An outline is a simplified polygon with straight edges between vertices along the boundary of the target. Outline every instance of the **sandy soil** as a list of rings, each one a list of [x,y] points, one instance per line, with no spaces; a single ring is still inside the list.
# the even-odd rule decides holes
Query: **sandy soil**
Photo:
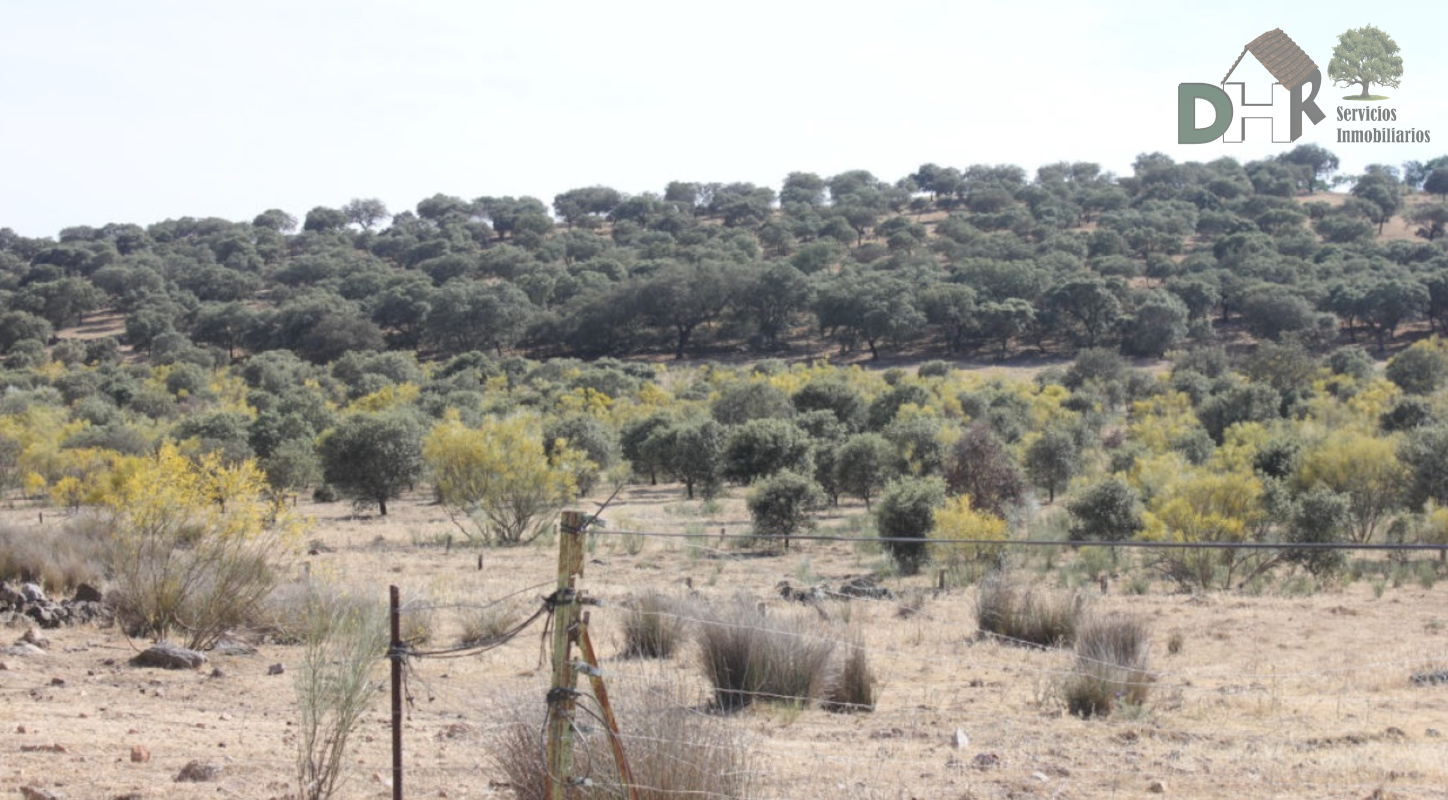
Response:
[[[820,636],[858,630],[884,683],[877,711],[853,716],[764,705],[727,719],[750,743],[763,797],[770,798],[1341,798],[1448,798],[1448,686],[1416,687],[1412,674],[1448,666],[1448,589],[1411,582],[1376,593],[1367,581],[1309,596],[1184,595],[1156,583],[1147,595],[1124,595],[1127,580],[1117,580],[1103,596],[1092,583],[1094,613],[1141,615],[1152,626],[1155,685],[1145,708],[1124,718],[1081,720],[1064,713],[1055,690],[1073,662],[1068,652],[1027,649],[978,640],[970,587],[923,595],[931,575],[889,583],[921,598],[918,612],[904,616],[901,603],[863,600],[825,604]],[[221,655],[200,670],[179,672],[129,666],[136,647],[114,629],[82,627],[51,631],[44,655],[0,658],[0,795],[31,785],[70,798],[281,798],[293,790],[296,648],[262,643],[254,654]],[[619,601],[653,587],[714,604],[741,594],[766,604],[772,618],[811,611],[779,598],[776,583],[838,582],[881,566],[882,556],[843,542],[798,543],[786,554],[763,557],[707,539],[634,540],[607,535],[591,545],[583,588],[609,605],[591,612],[610,690],[621,693],[660,677],[681,683],[696,710],[708,699],[691,651],[663,663],[619,659]],[[398,503],[389,518],[352,517],[344,504],[308,506],[318,523],[312,539],[325,548],[296,570],[385,595],[389,582],[403,587],[411,615],[431,614],[434,643],[455,643],[463,610],[516,592],[529,610],[555,574],[556,552],[547,545],[485,551],[440,545],[452,527],[440,509],[416,497]],[[513,796],[491,758],[492,740],[512,702],[542,703],[549,670],[541,668],[539,628],[498,650],[466,659],[416,661],[405,733],[407,796],[458,798]],[[739,499],[722,502],[712,516],[671,486],[633,489],[607,514],[612,528],[696,533],[745,528]],[[343,797],[391,797],[386,694],[379,694],[360,731],[361,743]],[[224,767],[215,783],[177,783],[172,778],[193,758]],[[651,721],[623,715],[624,736],[646,736]],[[845,525],[863,509],[848,506],[825,527]],[[1033,568],[1043,584],[1059,580],[1038,562]],[[1178,632],[1181,652],[1169,656],[1165,642]],[[149,750],[149,761],[132,761],[135,745]],[[0,629],[6,646],[24,632]],[[953,743],[958,729],[970,739],[964,748]],[[272,664],[285,664],[288,673],[268,675]],[[16,524],[37,524],[29,511]]]

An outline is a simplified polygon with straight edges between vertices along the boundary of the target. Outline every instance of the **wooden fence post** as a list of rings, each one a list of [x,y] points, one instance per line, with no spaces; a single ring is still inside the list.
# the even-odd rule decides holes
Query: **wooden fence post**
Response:
[[[392,584],[389,588],[389,607],[390,641],[388,656],[391,667],[391,712],[392,764],[393,780],[392,793],[394,800],[402,800],[403,794],[402,784],[403,776],[402,707],[402,680],[405,655],[404,645],[400,636],[400,592],[398,586]]]
[[[574,511],[564,511],[560,523],[558,576],[553,602],[552,687],[547,695],[548,717],[546,751],[545,800],[565,800],[570,794],[574,716],[577,696],[576,683],[577,677],[572,658],[572,646],[576,642],[580,608],[578,585],[584,566],[584,534],[585,514]]]

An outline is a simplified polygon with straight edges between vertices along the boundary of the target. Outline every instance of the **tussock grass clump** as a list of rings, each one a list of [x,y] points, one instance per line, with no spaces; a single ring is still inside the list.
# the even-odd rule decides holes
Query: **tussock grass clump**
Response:
[[[626,658],[647,658],[666,659],[673,656],[685,638],[685,621],[679,613],[678,602],[660,592],[650,592],[627,603],[623,625],[624,643],[621,655]]]
[[[998,573],[982,580],[976,596],[976,622],[980,631],[1020,644],[1052,647],[1072,643],[1085,609],[1085,596],[1078,592],[1059,592],[1030,587],[1008,575]]]
[[[610,686],[622,739],[639,797],[645,800],[662,800],[688,797],[747,798],[755,791],[749,752],[740,733],[725,719],[690,708],[691,699],[681,687],[667,682],[651,682],[641,685],[617,684]],[[509,704],[504,714],[506,722],[490,747],[494,762],[507,778],[518,800],[542,800],[545,794],[544,733],[544,706],[531,697]],[[610,800],[627,797],[603,731],[597,732],[575,749],[575,774],[589,776],[592,785],[570,790],[569,796],[589,800]]]
[[[1149,628],[1144,620],[1133,616],[1092,620],[1083,625],[1077,635],[1075,672],[1063,685],[1063,695],[1070,713],[1083,718],[1108,715],[1123,705],[1138,706],[1143,704],[1149,694],[1152,678],[1148,671],[1149,655]]]
[[[104,577],[107,542],[104,526],[98,518],[84,516],[70,521],[58,528],[23,529],[15,526],[0,526],[0,578],[39,583],[49,592],[68,592],[85,582],[98,587]]]
[[[818,636],[818,618],[798,615],[769,618],[757,607],[746,602],[736,601],[711,612],[699,625],[700,663],[706,678],[714,689],[715,705],[722,710],[737,710],[756,700],[803,702],[824,698],[838,679],[838,666],[833,658],[836,641]]]
[[[848,642],[837,679],[822,705],[828,711],[839,713],[869,712],[874,710],[878,696],[878,679],[869,663],[868,652],[857,636]]]
[[[463,609],[460,616],[461,631],[458,643],[464,645],[486,644],[499,640],[524,619],[519,604],[509,600],[503,600]]]

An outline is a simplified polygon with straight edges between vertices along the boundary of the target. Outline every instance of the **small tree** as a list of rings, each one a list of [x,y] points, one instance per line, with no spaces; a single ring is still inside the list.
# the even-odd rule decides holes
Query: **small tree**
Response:
[[[904,574],[916,574],[928,558],[927,543],[935,524],[935,510],[945,501],[945,486],[938,477],[918,478],[906,477],[891,482],[886,488],[874,512],[879,536],[886,541],[882,544]],[[914,541],[888,541],[893,539],[918,540]]]
[[[810,512],[824,505],[824,493],[814,481],[794,471],[782,471],[758,483],[750,490],[747,500],[755,535],[766,537],[784,537],[787,550],[789,536],[813,526]]]
[[[872,498],[881,490],[895,472],[894,465],[897,459],[895,447],[883,436],[873,432],[852,436],[841,445],[834,455],[834,469],[835,481],[842,491],[863,499],[868,510]]]
[[[322,436],[319,447],[326,482],[359,505],[377,504],[381,516],[387,515],[387,501],[395,498],[418,481],[422,471],[422,425],[407,412],[354,413]]]
[[[1054,426],[1046,430],[1028,446],[1025,455],[1026,470],[1037,485],[1048,490],[1048,503],[1054,503],[1054,497],[1058,489],[1064,488],[1080,468],[1080,453],[1074,437],[1070,432]]]
[[[1122,541],[1132,538],[1143,529],[1142,506],[1136,491],[1122,479],[1113,476],[1089,488],[1078,497],[1067,504],[1067,509],[1072,518],[1069,535],[1073,541]]]
[[[764,478],[786,469],[806,473],[811,471],[809,437],[795,425],[785,420],[773,419],[753,419],[733,429],[726,439],[723,457],[723,476],[743,485],[759,478]]]
[[[473,429],[464,424],[454,411],[431,431],[423,445],[423,455],[439,496],[453,520],[471,540],[507,545],[526,543],[537,537],[550,525],[553,517],[576,496],[575,469],[586,461],[580,453],[566,446],[555,447],[551,457],[545,453],[538,421],[521,415],[503,419],[489,418]]]
[[[1007,509],[1024,501],[1026,485],[1018,466],[1004,445],[987,424],[977,423],[967,428],[948,456],[945,478],[951,494],[969,494],[975,507],[1004,518]]]

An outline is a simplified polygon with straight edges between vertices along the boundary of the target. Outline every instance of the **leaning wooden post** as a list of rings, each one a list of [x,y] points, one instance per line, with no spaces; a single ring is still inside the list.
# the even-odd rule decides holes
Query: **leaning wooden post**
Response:
[[[545,800],[565,800],[570,794],[574,716],[577,698],[576,675],[571,650],[577,638],[580,604],[577,583],[582,576],[584,565],[584,513],[566,510],[561,516],[559,542],[559,560],[556,590],[553,597],[552,687],[547,695],[548,715],[546,750]]]

